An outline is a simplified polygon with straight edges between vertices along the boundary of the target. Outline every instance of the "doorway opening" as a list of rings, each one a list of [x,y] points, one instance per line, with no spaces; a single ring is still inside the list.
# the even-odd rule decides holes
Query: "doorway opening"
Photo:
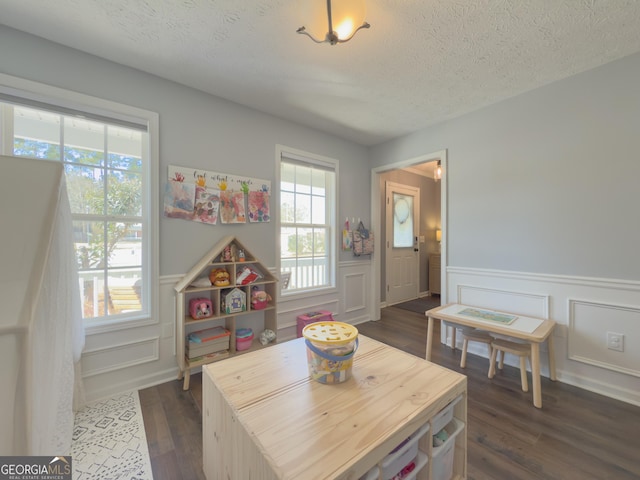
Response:
[[[379,320],[381,308],[408,300],[419,298],[439,293],[444,304],[446,297],[446,224],[447,194],[446,189],[447,151],[443,150],[438,152],[374,168],[371,173],[372,229],[380,234],[380,254],[374,256],[372,266],[372,287],[371,297],[373,299],[372,320]],[[393,206],[398,203],[398,222],[406,217],[407,206],[410,202],[406,191],[396,191],[404,186],[418,190],[420,198],[411,247],[405,246],[401,239],[398,249],[394,249],[393,228]],[[443,173],[440,179],[434,179],[434,171],[439,162]],[[437,272],[429,268],[430,260],[433,267],[438,262],[440,266]],[[410,265],[408,258],[413,255],[415,260]],[[413,275],[412,280],[407,278],[407,274]],[[409,264],[410,270],[416,273],[406,272]],[[404,247],[404,256],[399,255]],[[387,191],[387,185],[391,183],[391,188]],[[395,202],[393,195],[396,188]]]

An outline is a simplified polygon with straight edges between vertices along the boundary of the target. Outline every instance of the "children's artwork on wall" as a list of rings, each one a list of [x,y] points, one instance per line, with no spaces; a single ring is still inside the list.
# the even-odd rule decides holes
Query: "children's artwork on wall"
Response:
[[[269,201],[269,193],[265,191],[248,191],[248,198],[249,222],[253,223],[268,222],[270,221]]]
[[[193,220],[214,225],[217,223],[220,201],[220,191],[199,186],[196,186],[194,213]]]
[[[271,187],[271,181],[243,176],[233,175],[185,167],[169,165],[168,170],[168,178],[186,183],[193,183],[203,187],[217,189],[222,191],[226,190],[241,191],[247,192],[252,191],[262,191],[269,192]]]
[[[194,213],[194,204],[196,189],[196,185],[172,180],[165,184],[164,199],[164,214],[166,217],[187,219],[189,220],[193,219]]]
[[[271,182],[267,180],[170,165],[168,169],[168,182],[165,194],[165,215],[169,217],[188,219],[212,225],[218,224],[218,217],[221,224],[236,224],[247,223],[245,197],[247,198],[250,223],[261,223],[270,221],[270,210],[269,206]],[[190,196],[191,212],[188,211],[189,205],[185,198]]]
[[[226,190],[220,192],[220,215],[221,223],[226,224],[246,223],[245,209],[244,204],[244,193],[240,191],[232,191]]]

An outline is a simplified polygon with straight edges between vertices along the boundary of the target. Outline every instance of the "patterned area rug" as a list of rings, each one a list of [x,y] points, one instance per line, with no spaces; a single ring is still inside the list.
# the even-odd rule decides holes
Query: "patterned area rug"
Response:
[[[72,444],[73,480],[152,480],[153,478],[138,391],[132,391],[109,399],[91,403],[76,413]]]

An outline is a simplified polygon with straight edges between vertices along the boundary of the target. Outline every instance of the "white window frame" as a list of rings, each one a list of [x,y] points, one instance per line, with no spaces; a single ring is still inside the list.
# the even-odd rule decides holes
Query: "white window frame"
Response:
[[[143,284],[145,304],[140,312],[110,316],[101,320],[89,319],[85,320],[85,330],[87,335],[138,327],[159,323],[158,313],[159,267],[159,199],[158,187],[159,177],[159,118],[157,113],[27,80],[0,73],[0,93],[23,99],[26,106],[41,103],[58,107],[62,110],[73,110],[120,121],[147,125],[148,136],[148,162],[143,170],[144,182],[142,221],[147,243],[142,262],[143,274]],[[0,118],[0,131],[2,148],[1,155],[13,155],[13,133],[6,123],[8,119]]]
[[[288,159],[311,165],[316,165],[333,171],[335,175],[335,184],[331,193],[333,197],[333,205],[328,206],[330,231],[327,238],[328,246],[329,285],[288,291],[280,286],[279,290],[280,296],[289,299],[297,296],[306,297],[331,293],[337,291],[338,246],[338,227],[337,214],[339,202],[339,161],[335,159],[300,150],[282,145],[276,145],[276,193],[276,203],[277,207],[276,218],[277,225],[276,236],[276,255],[278,276],[281,271],[281,246],[280,241],[281,217],[280,213],[281,197],[280,187],[281,181],[281,161]]]

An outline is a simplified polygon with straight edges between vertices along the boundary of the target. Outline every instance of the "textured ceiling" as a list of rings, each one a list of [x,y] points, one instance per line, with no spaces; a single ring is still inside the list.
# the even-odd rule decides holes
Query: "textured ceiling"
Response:
[[[640,51],[640,0],[368,0],[367,20],[373,27],[359,32],[350,42],[339,45],[317,44],[295,32],[301,24],[296,5],[303,0],[0,0],[0,23],[247,105],[262,111],[335,134],[365,145],[372,145],[460,115],[613,60]]]

